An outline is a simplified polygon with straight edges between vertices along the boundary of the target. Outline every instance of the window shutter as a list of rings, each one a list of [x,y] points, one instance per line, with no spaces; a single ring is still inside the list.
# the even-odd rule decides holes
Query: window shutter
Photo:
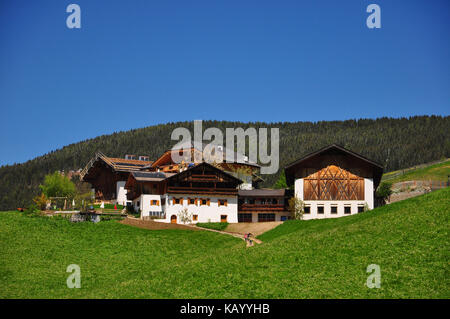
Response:
[[[207,201],[207,205],[210,206],[210,199],[208,197]]]
[[[224,205],[227,206],[227,199],[224,200]]]
[[[196,207],[198,203],[198,199],[196,198],[195,198],[195,205]]]
[[[160,205],[160,201],[158,199],[156,202],[157,207],[158,206]]]
[[[183,205],[183,198],[180,198],[180,205]]]
[[[175,205],[175,198],[173,196],[172,201],[172,205]]]

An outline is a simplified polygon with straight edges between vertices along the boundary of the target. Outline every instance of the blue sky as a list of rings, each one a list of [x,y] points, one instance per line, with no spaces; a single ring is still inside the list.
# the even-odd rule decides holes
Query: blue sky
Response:
[[[201,119],[252,121],[313,121],[357,118],[396,117],[430,114],[450,115],[450,1],[312,0],[302,1],[248,0],[134,1],[52,0],[47,1],[1,0],[0,5],[0,102],[2,122],[0,129],[0,165],[22,162],[69,144],[100,135],[167,122]],[[82,29],[68,29],[66,25],[66,8],[71,2],[81,6]],[[368,29],[365,22],[368,15],[366,8],[371,2],[381,6],[381,29]]]

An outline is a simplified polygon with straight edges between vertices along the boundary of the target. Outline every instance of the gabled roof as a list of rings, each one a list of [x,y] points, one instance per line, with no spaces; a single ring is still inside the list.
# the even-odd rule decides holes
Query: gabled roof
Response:
[[[383,166],[381,164],[367,158],[359,154],[345,148],[337,144],[332,144],[307,155],[289,164],[285,168],[285,172],[288,183],[292,183],[293,177],[292,170],[296,167],[300,166],[307,161],[315,158],[313,157],[319,156],[323,154],[335,151],[351,156],[364,163],[373,169],[375,188],[379,184],[383,170]]]
[[[96,162],[101,161],[112,168],[113,171],[122,172],[127,172],[136,171],[140,170],[143,166],[151,165],[152,161],[146,161],[125,159],[119,158],[113,158],[105,156],[102,152],[97,152],[94,158],[92,158],[81,172],[79,177],[82,179],[87,175]]]
[[[374,166],[378,166],[379,168],[383,168],[383,166],[382,165],[367,158],[359,154],[345,148],[337,144],[332,144],[330,145],[325,147],[314,152],[310,153],[299,159],[289,164],[285,167],[285,169],[289,168],[299,163],[307,160],[313,157],[322,153],[324,153],[333,149],[336,149],[354,156],[373,165]]]

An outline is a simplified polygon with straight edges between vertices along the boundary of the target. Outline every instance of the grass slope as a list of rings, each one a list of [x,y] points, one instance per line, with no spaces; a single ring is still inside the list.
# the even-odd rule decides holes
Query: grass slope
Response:
[[[71,224],[59,219],[26,217],[14,212],[0,214],[0,298],[106,298],[353,298],[449,298],[449,226],[450,188],[425,195],[356,215],[337,219],[287,222],[260,236],[265,243],[246,249],[243,241],[230,236],[204,231],[171,230],[153,231],[139,229],[113,222]],[[66,267],[73,263],[81,266],[82,289],[70,289],[66,287]],[[367,277],[366,268],[372,262],[381,266],[381,289],[368,289],[365,285]]]
[[[444,162],[424,167],[409,170],[402,174],[402,170],[391,172],[384,174],[382,180],[387,181],[394,183],[405,181],[417,180],[421,180],[430,181],[428,180],[437,181],[447,181],[450,174],[450,160]]]

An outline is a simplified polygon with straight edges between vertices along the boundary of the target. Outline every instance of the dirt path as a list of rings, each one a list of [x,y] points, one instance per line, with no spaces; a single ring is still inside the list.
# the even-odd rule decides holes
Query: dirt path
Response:
[[[279,221],[281,222],[266,222],[244,223],[237,223],[229,224],[227,228],[224,230],[227,232],[238,233],[242,234],[249,233],[253,234],[255,237],[260,235],[274,228],[283,223],[283,222]]]
[[[192,227],[198,230],[202,230],[214,232],[232,236],[238,238],[239,238],[245,241],[244,234],[236,232],[221,231],[217,230],[199,227],[198,227],[194,225],[189,225],[189,227]],[[253,237],[251,237],[251,239],[254,243],[261,244],[262,242],[262,241]],[[252,246],[249,242],[245,242],[247,243],[247,247]]]
[[[143,220],[136,218],[128,216],[127,218],[123,219],[120,223],[140,228],[152,230],[175,229],[180,229],[196,231],[209,231],[223,234],[239,238],[245,241],[244,233],[237,232],[221,231],[217,230],[198,227],[194,225],[184,225],[167,223],[157,222],[149,220]],[[253,237],[252,236],[252,241],[258,244],[262,243],[261,241]],[[245,242],[247,243],[247,247],[252,246],[249,242]],[[256,233],[250,231],[250,232],[256,236]],[[246,224],[251,224],[250,222]]]
[[[126,225],[134,226],[140,228],[152,230],[175,229],[191,230],[195,231],[200,229],[196,228],[195,228],[185,225],[166,223],[152,221],[150,220],[143,220],[136,218],[127,216],[129,217],[126,218],[119,222]]]

